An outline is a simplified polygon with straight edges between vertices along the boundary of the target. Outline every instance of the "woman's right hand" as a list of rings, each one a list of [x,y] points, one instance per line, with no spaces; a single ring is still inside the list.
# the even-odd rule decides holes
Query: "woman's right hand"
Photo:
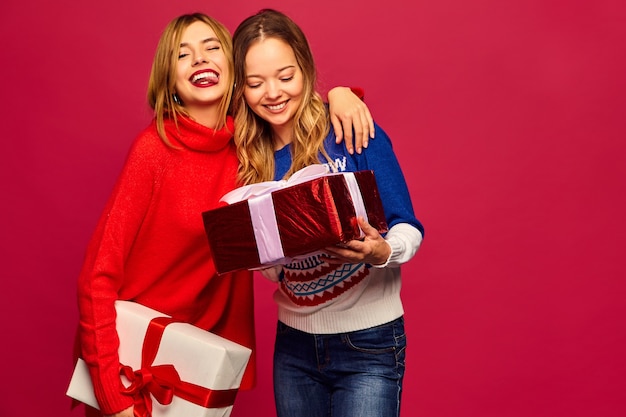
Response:
[[[106,417],[134,417],[134,407],[132,406],[118,413],[104,416]]]

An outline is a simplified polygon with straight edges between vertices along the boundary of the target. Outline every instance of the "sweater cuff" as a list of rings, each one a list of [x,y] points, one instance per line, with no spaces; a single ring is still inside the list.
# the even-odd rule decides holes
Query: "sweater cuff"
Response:
[[[108,415],[120,412],[132,406],[134,402],[132,396],[121,393],[122,383],[118,374],[117,377],[110,380],[99,380],[99,383],[94,383],[94,392],[101,411],[103,415]]]
[[[364,101],[364,89],[360,87],[343,87],[345,88],[349,88],[353,94],[354,94],[360,99],[363,101]],[[328,103],[328,94],[326,97],[326,103]],[[338,86],[336,87],[340,87],[342,86]],[[333,89],[336,88],[335,86]]]
[[[391,246],[391,253],[385,264],[372,265],[377,268],[383,268],[388,266],[393,267],[397,267],[404,263],[408,262],[415,254],[421,245],[422,235],[418,229],[407,223],[400,223],[393,226],[389,231],[385,237],[385,241]]]
[[[358,97],[362,100],[364,101],[364,89],[360,87],[350,87],[350,90]]]

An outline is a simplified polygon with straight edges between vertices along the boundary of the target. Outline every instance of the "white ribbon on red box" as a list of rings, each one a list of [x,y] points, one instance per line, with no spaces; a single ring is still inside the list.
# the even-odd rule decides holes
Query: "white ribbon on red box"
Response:
[[[321,164],[314,164],[306,167],[296,172],[288,180],[269,181],[242,186],[224,195],[220,200],[230,204],[248,199],[248,205],[259,255],[260,262],[264,264],[271,264],[284,263],[290,260],[284,254],[278,229],[271,193],[277,190],[299,184],[325,176],[336,175],[344,175],[357,217],[361,216],[368,222],[367,215],[359,186],[354,174],[349,172],[343,173],[330,173],[327,165]],[[365,233],[361,232],[361,238]]]

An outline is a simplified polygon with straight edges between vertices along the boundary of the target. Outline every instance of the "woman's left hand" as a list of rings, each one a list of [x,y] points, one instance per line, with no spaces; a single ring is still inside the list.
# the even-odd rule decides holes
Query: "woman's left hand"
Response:
[[[337,143],[340,143],[345,138],[345,146],[351,155],[354,151],[355,146],[357,153],[361,153],[363,148],[367,148],[369,139],[374,137],[374,123],[370,112],[366,104],[348,87],[336,87],[328,92],[328,96],[330,119],[334,129]]]
[[[391,247],[380,234],[377,230],[365,221],[362,216],[358,218],[359,225],[366,236],[361,240],[352,240],[348,242],[325,248],[324,252],[333,257],[324,258],[329,262],[334,263],[338,261],[345,263],[366,263],[374,265],[382,265],[386,263],[391,254]]]
[[[280,265],[273,265],[275,266],[270,266],[265,268],[259,269],[260,273],[267,279],[275,283],[280,281],[280,275],[282,272],[282,266]]]

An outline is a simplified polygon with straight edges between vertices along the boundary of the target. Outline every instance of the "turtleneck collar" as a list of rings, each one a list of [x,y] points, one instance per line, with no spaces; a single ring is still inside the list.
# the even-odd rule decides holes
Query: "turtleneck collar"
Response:
[[[171,119],[164,120],[165,130],[167,135],[173,143],[178,142],[185,147],[200,152],[214,152],[226,147],[233,136],[234,130],[234,123],[232,117],[228,115],[226,125],[222,128],[218,130],[209,128],[181,115],[178,119],[178,130]]]

